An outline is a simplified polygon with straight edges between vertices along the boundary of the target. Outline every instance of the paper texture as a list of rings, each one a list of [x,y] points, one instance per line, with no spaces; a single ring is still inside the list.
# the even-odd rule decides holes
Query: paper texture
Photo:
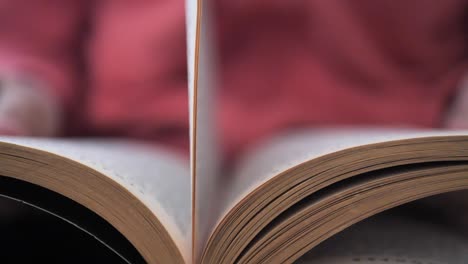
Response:
[[[216,76],[214,63],[214,50],[210,26],[210,16],[209,7],[204,0],[203,6],[200,41],[200,50],[198,79],[197,106],[197,115],[196,160],[196,175],[195,220],[196,224],[195,229],[196,238],[195,243],[196,260],[198,260],[211,232],[216,224],[216,215],[219,205],[217,202],[220,196],[219,191],[220,191],[218,178],[220,174],[218,169],[219,159],[219,151],[217,141],[215,109],[215,90]]]
[[[215,111],[215,93],[214,89],[216,81],[214,44],[211,28],[209,7],[206,1],[199,1],[196,7],[194,1],[189,1],[187,5],[188,32],[189,50],[189,85],[191,102],[191,137],[192,143],[191,158],[193,192],[192,197],[194,204],[193,212],[194,234],[194,254],[196,263],[216,222],[216,214],[218,206],[218,183],[217,178],[218,174],[218,152],[216,136]],[[194,16],[201,7],[201,13],[198,17]],[[200,27],[197,35],[196,27],[198,22]]]
[[[191,228],[190,241],[190,261],[193,262],[195,251],[194,252],[195,229],[194,225],[195,221],[194,215],[195,211],[195,197],[196,193],[195,190],[196,158],[195,151],[196,147],[197,123],[197,100],[198,65],[199,29],[199,23],[200,15],[199,8],[200,0],[185,0],[186,6],[186,26],[187,42],[188,84],[189,106],[190,142],[190,212],[190,224]]]
[[[95,170],[107,176],[123,186],[139,199],[153,212],[166,228],[182,251],[191,248],[188,242],[191,235],[190,224],[190,182],[188,161],[164,149],[114,140],[56,140],[0,137],[0,141],[33,148],[45,151],[74,160]]]
[[[296,262],[301,264],[316,263],[328,264],[335,263],[407,263],[460,264],[465,263],[468,258],[468,243],[463,236],[454,232],[440,224],[432,224],[428,222],[415,220],[410,217],[394,214],[390,211],[370,218],[347,229],[319,245]]]
[[[227,190],[223,207],[226,213],[231,208],[250,192],[273,177],[286,170],[317,157],[348,148],[369,144],[395,140],[423,137],[436,136],[463,135],[467,135],[468,131],[428,131],[412,129],[358,128],[345,128],[341,129],[305,129],[298,131],[287,132],[267,140],[252,148],[250,152],[240,160],[235,169],[229,177],[231,181]]]
[[[197,45],[197,34],[198,12],[198,0],[186,0],[186,13],[186,23],[187,45],[187,58],[188,80],[189,109],[190,117],[190,142],[193,142],[194,129],[195,111],[194,113],[195,93],[195,78]],[[193,152],[193,144],[191,144],[191,149]]]
[[[186,23],[187,45],[188,78],[189,112],[190,136],[190,177],[191,181],[190,192],[190,202],[191,206],[190,211],[191,230],[190,245],[190,261],[194,263],[194,258],[195,252],[194,248],[195,234],[196,227],[194,227],[195,221],[195,206],[196,186],[195,182],[196,172],[196,155],[197,115],[196,103],[197,89],[197,84],[198,80],[196,77],[198,74],[198,53],[199,17],[199,0],[186,0]]]

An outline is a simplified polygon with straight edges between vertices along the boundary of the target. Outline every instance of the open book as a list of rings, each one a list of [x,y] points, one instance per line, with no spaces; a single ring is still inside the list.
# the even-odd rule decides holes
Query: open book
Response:
[[[210,115],[214,112],[210,88],[214,84],[208,15],[200,1],[187,1],[188,56],[191,123],[191,146],[190,161],[164,150],[121,141],[55,140],[16,138],[2,138],[0,145],[0,181],[13,187],[0,189],[3,197],[26,204],[55,216],[89,234],[116,254],[125,263],[291,263],[324,241],[357,222],[393,207],[428,196],[468,188],[468,132],[421,131],[390,129],[307,129],[282,133],[255,146],[229,171],[220,171],[215,136],[215,126]],[[20,191],[23,183],[31,184],[41,189],[36,192]],[[103,228],[88,227],[88,223],[95,220],[103,223]],[[46,193],[53,193],[54,199],[41,199]],[[119,235],[105,233],[104,229]]]
[[[245,157],[224,181],[218,180],[216,184],[220,191],[206,203],[212,208],[211,219],[198,217],[211,223],[207,241],[203,242],[197,263],[291,263],[328,238],[359,221],[385,210],[430,195],[464,189],[468,186],[468,136],[457,132],[416,132],[366,129],[345,131],[308,131],[284,134],[262,144]],[[42,192],[21,191],[19,182],[9,183],[10,188],[0,188],[1,196],[21,201],[59,217],[98,239],[128,263],[195,263],[191,258],[192,251],[191,208],[189,166],[185,159],[169,152],[139,145],[120,142],[69,141],[15,138],[2,138],[0,143],[1,185],[7,184],[6,177],[36,185],[58,194],[52,203],[44,201]],[[140,256],[136,256],[125,247],[114,246],[116,241],[96,227],[89,229],[86,222],[94,221],[97,217],[83,211],[91,211],[109,224],[126,239]],[[69,207],[65,200],[72,200],[84,208]]]

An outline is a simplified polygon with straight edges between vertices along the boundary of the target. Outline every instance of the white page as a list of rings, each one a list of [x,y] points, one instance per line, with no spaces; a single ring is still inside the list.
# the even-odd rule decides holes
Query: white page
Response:
[[[196,58],[198,51],[198,39],[197,35],[199,34],[198,29],[199,14],[198,10],[199,0],[186,0],[186,23],[187,45],[187,53],[188,85],[189,107],[190,138],[190,167],[191,189],[190,202],[191,206],[190,217],[191,226],[190,249],[191,254],[190,258],[190,262],[193,262],[194,252],[194,219],[195,185],[195,147],[196,129],[195,125],[196,121],[195,100],[196,92],[196,84],[195,82],[198,69]]]
[[[468,135],[468,131],[443,131],[389,128],[344,128],[340,129],[305,129],[282,134],[268,139],[254,147],[238,163],[236,168],[228,178],[231,178],[230,188],[226,188],[226,195],[223,204],[224,211],[223,215],[228,211],[244,197],[264,183],[282,172],[302,163],[327,154],[353,147],[370,144],[396,140],[436,136],[445,136]]]
[[[192,0],[187,5],[187,18],[192,20],[188,23],[189,55],[189,85],[191,100],[191,154],[192,178],[193,220],[194,240],[193,251],[194,262],[198,261],[209,235],[214,228],[216,222],[218,209],[218,183],[217,179],[218,171],[218,153],[215,124],[215,106],[214,102],[215,96],[214,88],[216,83],[214,42],[210,25],[210,13],[207,1],[199,0],[197,7]],[[197,22],[194,17],[198,11]],[[198,24],[199,32],[195,31]]]
[[[180,249],[183,255],[190,251],[191,224],[190,218],[190,182],[188,160],[164,148],[152,147],[140,144],[127,142],[120,140],[93,140],[89,139],[83,140],[44,139],[12,137],[0,137],[0,142],[10,143],[49,152],[78,162],[95,170],[107,176],[127,189],[152,211],[164,226]]]
[[[466,263],[468,256],[468,241],[462,234],[452,231],[447,225],[437,224],[431,221],[422,221],[409,216],[402,216],[401,212],[396,214],[388,213],[373,216],[342,231],[316,247],[300,258],[296,263],[305,264],[319,263],[324,264],[399,264],[403,263],[412,264],[443,264],[459,264]]]
[[[198,14],[198,0],[186,0],[186,23],[187,45],[187,55],[188,83],[189,101],[190,123],[190,127],[191,131],[190,136],[194,134],[192,130],[194,129],[193,123],[194,121],[194,108],[195,86],[195,72],[196,68],[195,66],[197,42],[197,36]],[[193,142],[192,137],[190,142]]]

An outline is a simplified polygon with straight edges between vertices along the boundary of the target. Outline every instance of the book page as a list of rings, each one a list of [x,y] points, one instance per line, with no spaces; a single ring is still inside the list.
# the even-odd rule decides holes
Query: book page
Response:
[[[196,152],[197,118],[197,104],[198,67],[200,23],[200,17],[201,11],[199,7],[201,1],[197,0],[185,0],[186,12],[187,53],[188,85],[189,107],[190,141],[190,194],[190,223],[191,227],[190,242],[190,262],[193,262],[195,251],[194,252],[195,234],[195,198],[196,194],[195,190],[196,158]]]
[[[345,149],[364,145],[388,141],[422,137],[458,135],[467,135],[468,131],[429,131],[410,129],[362,128],[345,128],[341,129],[305,129],[298,131],[293,131],[276,136],[266,140],[253,147],[250,152],[241,159],[235,167],[228,178],[232,181],[228,183],[229,188],[224,189],[227,191],[223,206],[224,210],[224,214],[244,197],[262,184],[284,171],[302,163],[321,156]]]
[[[196,8],[194,1],[189,1],[188,19],[193,19],[197,10],[198,14],[197,21],[190,22],[189,37],[189,54],[196,54],[189,56],[189,66],[193,69],[189,72],[189,76],[192,103],[191,108],[191,142],[192,146],[191,153],[193,219],[193,253],[194,263],[198,260],[211,232],[214,228],[217,219],[216,214],[218,208],[217,199],[219,190],[217,181],[219,160],[215,119],[215,90],[216,84],[215,50],[211,27],[209,7],[206,1],[199,0]],[[192,39],[195,29],[195,23],[198,27],[195,36],[196,40]]]
[[[186,13],[186,23],[187,45],[187,52],[188,90],[189,99],[190,125],[191,132],[190,133],[190,142],[193,142],[192,136],[194,135],[194,125],[193,123],[195,119],[194,107],[195,99],[195,83],[196,59],[197,47],[198,15],[198,4],[197,0],[186,0]],[[191,148],[193,147],[191,143]]]
[[[370,263],[374,264],[385,263],[431,263],[435,264],[450,263],[465,263],[468,256],[468,242],[464,236],[451,230],[448,226],[430,221],[423,221],[391,210],[382,214],[377,215],[358,223],[335,235],[307,253],[296,262],[301,264],[318,263],[326,264],[331,263]]]
[[[183,251],[188,252],[190,248],[191,227],[190,222],[190,182],[188,160],[164,148],[152,147],[141,144],[127,142],[120,140],[66,140],[0,137],[0,141],[46,151],[78,162],[91,168],[107,176],[127,189],[148,207],[164,225],[179,248]]]

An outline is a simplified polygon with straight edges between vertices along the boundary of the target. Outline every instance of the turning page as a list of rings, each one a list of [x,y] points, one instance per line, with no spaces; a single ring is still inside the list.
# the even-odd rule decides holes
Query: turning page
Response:
[[[194,220],[195,182],[195,158],[194,152],[196,145],[195,146],[196,130],[195,126],[196,120],[195,102],[196,92],[196,87],[195,89],[196,82],[195,78],[197,69],[196,61],[198,60],[196,56],[198,48],[198,22],[199,18],[198,5],[199,4],[197,0],[186,0],[186,24],[187,44],[187,48],[188,92],[189,103],[190,143],[190,157],[191,191],[190,201],[191,203],[191,213],[190,211],[191,225],[192,226],[190,243],[191,251],[190,262],[193,262],[194,251],[193,247],[194,241]]]
[[[218,151],[217,147],[214,111],[215,83],[214,50],[210,27],[209,8],[205,0],[187,0],[187,6],[188,62],[190,107],[191,147],[192,202],[193,250],[193,261],[197,262],[216,221],[215,215],[217,211],[216,196],[217,189],[218,161]]]

